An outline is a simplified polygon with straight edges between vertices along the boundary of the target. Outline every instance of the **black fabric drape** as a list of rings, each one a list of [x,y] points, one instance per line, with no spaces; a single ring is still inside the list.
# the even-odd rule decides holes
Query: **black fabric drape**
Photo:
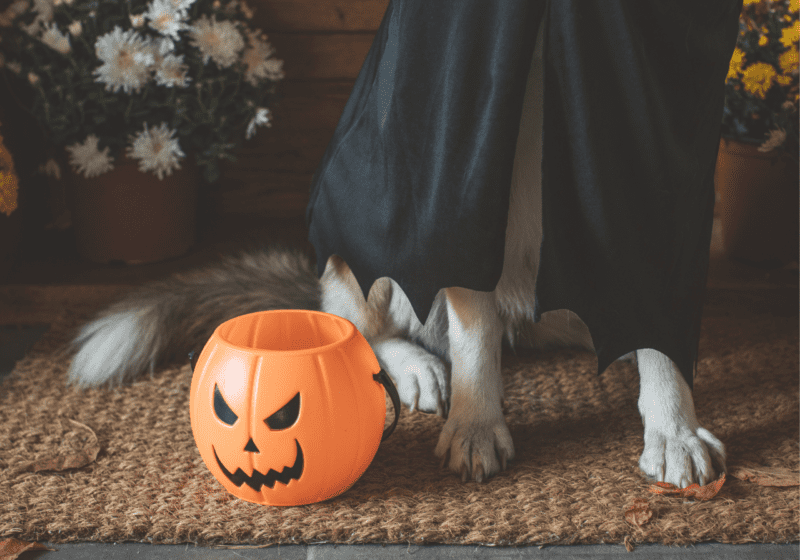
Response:
[[[541,18],[546,17],[542,185],[543,238],[537,286],[537,310],[571,309],[588,325],[597,351],[599,372],[621,355],[639,348],[656,348],[674,360],[691,386],[696,356],[714,202],[713,181],[724,95],[724,82],[737,34],[742,0],[517,0],[437,2],[426,0],[391,0],[332,139],[313,180],[306,217],[320,275],[330,254],[339,254],[352,269],[366,297],[374,280],[388,275],[400,285],[423,323],[440,288],[455,286],[493,291],[501,275],[513,160],[527,75]]]

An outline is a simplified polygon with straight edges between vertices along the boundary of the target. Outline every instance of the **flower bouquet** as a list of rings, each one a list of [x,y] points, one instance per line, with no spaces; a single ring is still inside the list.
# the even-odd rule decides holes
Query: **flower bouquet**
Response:
[[[726,95],[722,126],[723,136],[747,143],[759,143],[759,151],[767,152],[779,147],[797,161],[798,141],[798,106],[800,98],[798,83],[798,37],[800,33],[800,23],[798,19],[798,0],[745,0],[739,23],[739,34],[726,79]]]
[[[18,98],[30,100],[28,108],[48,138],[50,155],[56,155],[63,147],[74,170],[89,179],[111,170],[121,156],[137,161],[139,171],[153,173],[160,179],[181,168],[181,159],[192,155],[207,182],[215,182],[219,176],[219,159],[236,161],[232,153],[241,137],[252,138],[258,126],[271,126],[270,104],[274,101],[276,82],[283,78],[282,61],[273,58],[274,51],[264,34],[247,26],[253,13],[242,0],[69,0],[16,0],[0,17],[4,68],[20,79],[11,80]]]

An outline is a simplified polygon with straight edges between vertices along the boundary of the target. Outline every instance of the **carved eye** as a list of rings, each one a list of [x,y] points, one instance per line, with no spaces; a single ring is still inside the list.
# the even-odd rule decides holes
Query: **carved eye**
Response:
[[[290,401],[279,410],[265,420],[270,429],[275,430],[282,430],[291,426],[296,422],[299,412],[300,398],[299,391]]]
[[[220,420],[228,425],[232,425],[237,421],[238,417],[230,408],[225,401],[217,385],[215,385],[214,396],[214,410],[217,416]]]

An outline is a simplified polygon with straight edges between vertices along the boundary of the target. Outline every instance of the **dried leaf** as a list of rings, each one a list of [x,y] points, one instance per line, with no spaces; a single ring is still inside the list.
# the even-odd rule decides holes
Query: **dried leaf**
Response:
[[[725,481],[725,474],[723,473],[719,479],[711,482],[702,487],[695,483],[685,488],[679,488],[676,486],[668,483],[658,482],[650,486],[649,490],[655,494],[675,495],[687,498],[694,498],[701,501],[713,499],[722,487]]]
[[[636,498],[633,503],[633,505],[626,510],[624,514],[624,517],[627,522],[638,527],[641,527],[651,520],[653,513],[647,500],[640,498]]]
[[[800,473],[784,468],[775,468],[752,466],[742,466],[731,469],[731,476],[741,480],[755,483],[762,486],[779,487],[787,487],[800,486]]]
[[[635,549],[635,547],[632,540],[629,536],[625,536],[624,539],[623,543],[628,553],[629,552],[633,552]]]
[[[73,453],[58,455],[33,462],[23,469],[23,472],[56,471],[79,468],[83,467],[95,461],[100,450],[98,439],[94,431],[87,426],[81,423],[70,419],[71,423],[87,430],[91,433],[89,443],[82,449]]]
[[[14,538],[9,538],[4,540],[0,541],[0,560],[15,560],[24,552],[31,550],[44,550],[53,551],[56,549],[51,549],[39,543],[22,541]]]

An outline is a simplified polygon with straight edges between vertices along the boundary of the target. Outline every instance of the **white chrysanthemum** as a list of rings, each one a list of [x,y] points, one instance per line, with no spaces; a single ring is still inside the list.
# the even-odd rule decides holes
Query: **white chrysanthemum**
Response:
[[[210,58],[220,67],[225,68],[235,63],[239,53],[245,46],[244,39],[231,21],[217,22],[214,16],[210,21],[204,14],[189,28],[191,37],[191,44],[199,49],[203,57],[203,63],[207,64]]]
[[[246,139],[250,139],[256,132],[256,126],[263,126],[270,127],[272,126],[270,109],[265,108],[258,108],[254,117],[248,125],[246,132]]]
[[[763,152],[768,152],[782,145],[786,139],[786,132],[782,129],[774,129],[769,132],[768,139],[758,147],[758,151]]]
[[[45,30],[40,39],[45,44],[62,54],[67,54],[71,51],[71,47],[69,37],[61,33],[58,28],[54,23],[52,23],[44,28]]]
[[[166,0],[172,7],[175,10],[185,15],[187,14],[189,9],[196,0]]]
[[[178,32],[187,28],[185,11],[181,10],[175,8],[173,0],[153,0],[145,14],[149,22],[149,26],[163,35],[176,40],[180,39]]]
[[[24,28],[30,35],[36,35],[41,29],[45,25],[53,21],[54,0],[33,0],[33,9],[37,14],[31,25]]]
[[[123,32],[117,25],[112,31],[98,38],[95,44],[95,50],[97,57],[103,61],[103,65],[95,70],[96,81],[106,84],[106,89],[115,92],[121,88],[127,93],[139,90],[141,86],[145,84],[149,78],[148,66],[153,63],[151,49],[151,44],[140,36],[132,29]]]
[[[146,122],[143,130],[132,139],[132,144],[127,150],[127,156],[132,159],[139,159],[139,170],[143,172],[152,171],[160,180],[165,173],[168,177],[174,169],[180,169],[179,159],[185,156],[179,146],[178,140],[173,138],[177,131],[168,128],[165,122],[158,127],[152,127],[148,130]]]
[[[110,148],[106,147],[101,153],[98,148],[98,138],[93,134],[88,136],[83,144],[79,143],[65,147],[69,154],[69,162],[77,173],[82,174],[87,178],[92,178],[113,169],[113,158],[107,154]]]
[[[283,78],[283,73],[281,70],[283,61],[273,59],[269,59],[275,52],[273,48],[266,40],[266,36],[257,31],[248,31],[248,37],[250,45],[244,52],[243,57],[243,61],[247,68],[245,73],[245,77],[253,86],[257,85],[258,81],[266,78],[277,81]]]
[[[183,63],[183,55],[178,56],[170,54],[162,59],[155,75],[155,79],[158,84],[168,87],[173,87],[175,86],[183,88],[188,86],[191,80],[188,76],[188,66]]]

